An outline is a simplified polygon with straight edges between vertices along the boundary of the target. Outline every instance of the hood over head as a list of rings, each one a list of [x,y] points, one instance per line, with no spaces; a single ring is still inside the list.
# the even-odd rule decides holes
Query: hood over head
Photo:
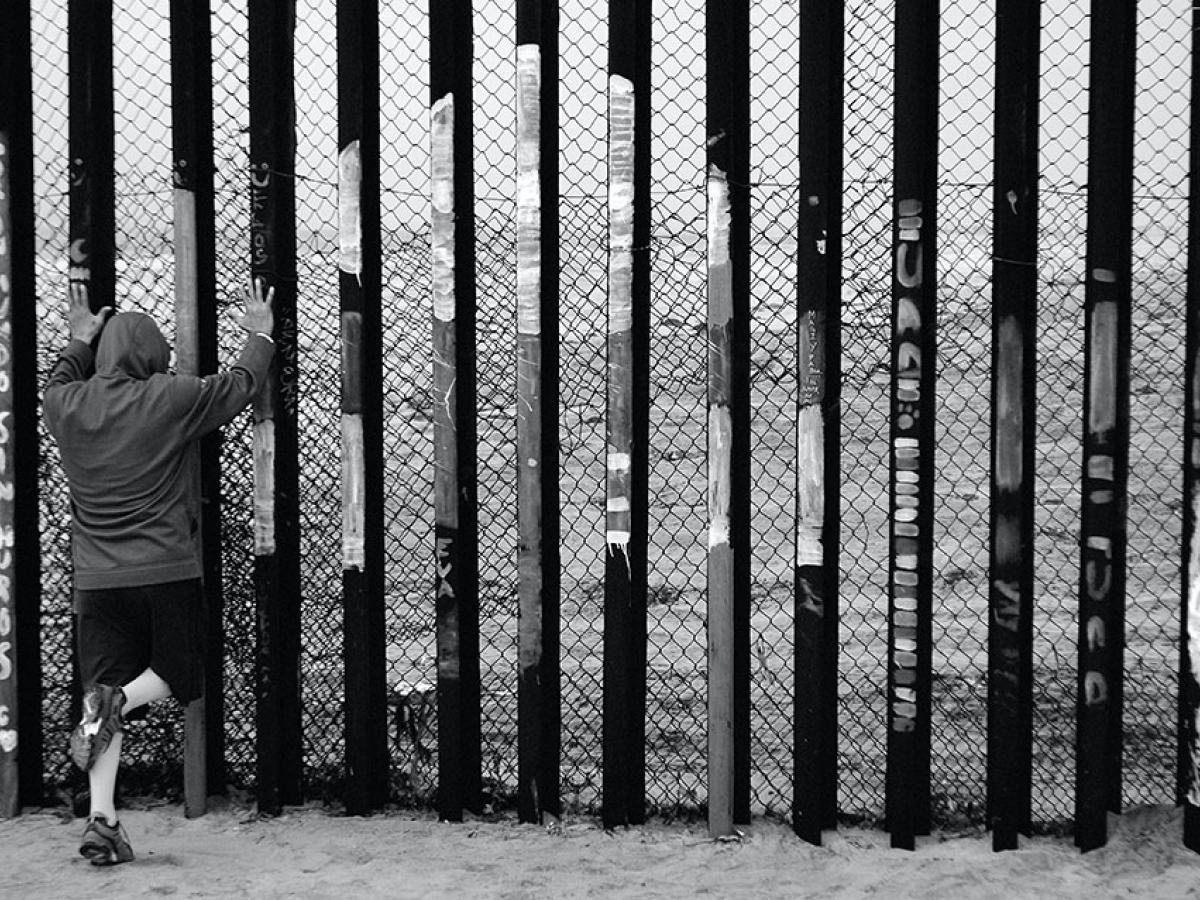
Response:
[[[109,319],[102,332],[96,358],[96,373],[102,376],[111,376],[120,373],[136,379],[148,379],[152,374],[166,373],[169,367],[170,349],[157,324],[150,316],[140,312],[131,311],[117,314]]]

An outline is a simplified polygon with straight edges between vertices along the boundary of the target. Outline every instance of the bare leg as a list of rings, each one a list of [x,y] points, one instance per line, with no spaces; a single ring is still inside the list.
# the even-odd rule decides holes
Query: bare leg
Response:
[[[152,669],[148,668],[123,687],[126,699],[122,712],[126,714],[148,703],[169,697],[171,693],[169,685],[156,673]]]
[[[119,731],[113,736],[107,749],[97,757],[88,773],[90,797],[90,816],[103,815],[111,825],[117,822],[115,806],[115,785],[119,764],[122,735]]]

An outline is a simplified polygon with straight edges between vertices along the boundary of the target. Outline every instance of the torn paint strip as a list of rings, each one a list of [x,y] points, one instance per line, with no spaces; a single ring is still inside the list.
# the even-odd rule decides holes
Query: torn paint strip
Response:
[[[631,469],[631,454],[622,452],[615,452],[609,451],[606,457],[606,467],[609,472],[629,472]]]
[[[347,144],[340,154],[338,162],[339,246],[338,266],[342,272],[361,278],[362,268],[361,173],[360,141],[356,139]]]
[[[271,418],[254,422],[252,437],[253,473],[254,481],[253,506],[254,532],[254,555],[267,556],[274,554],[276,550],[275,519],[275,437],[274,422]]]
[[[175,269],[174,276],[175,300],[175,371],[180,374],[199,375],[198,320],[198,262],[196,220],[196,196],[193,190],[174,188],[173,193]]]
[[[517,47],[516,99],[517,115],[516,144],[516,238],[517,330],[519,334],[540,335],[541,267],[541,209],[540,152],[541,133],[540,104],[541,58],[538,44],[522,44]]]
[[[730,409],[725,406],[712,406],[709,411],[708,422],[708,507],[710,524],[709,533],[709,549],[729,543],[731,485],[731,443],[732,427]]]
[[[1091,337],[1089,349],[1091,361],[1089,404],[1089,431],[1098,435],[1113,429],[1116,423],[1116,405],[1118,308],[1115,301],[1102,301],[1094,304],[1091,319]]]
[[[630,331],[632,327],[632,250],[633,246],[635,102],[633,83],[628,79],[615,74],[610,76],[609,93],[609,246],[608,269],[609,288],[608,309],[608,333],[618,334]]]
[[[438,321],[453,322],[455,315],[455,264],[454,205],[455,201],[453,140],[454,132],[454,105],[453,94],[448,94],[433,104],[431,111],[431,260],[433,317]]]
[[[824,518],[824,425],[819,406],[808,406],[800,409],[797,421],[796,463],[797,491],[795,566],[821,566],[824,560],[822,541]]]
[[[707,236],[707,263],[710,270],[716,267],[730,265],[730,245],[731,211],[727,179],[725,173],[717,166],[709,165],[707,184],[706,232]]]
[[[343,415],[341,421],[342,451],[342,564],[344,570],[362,570],[365,566],[365,476],[363,438],[363,422],[361,414],[349,413]]]
[[[998,368],[996,417],[1000,436],[995,443],[996,482],[1000,490],[1018,490],[1023,477],[1022,449],[1023,431],[1023,405],[1022,386],[1024,362],[1024,346],[1017,318],[1010,315],[1001,320],[998,338]]]

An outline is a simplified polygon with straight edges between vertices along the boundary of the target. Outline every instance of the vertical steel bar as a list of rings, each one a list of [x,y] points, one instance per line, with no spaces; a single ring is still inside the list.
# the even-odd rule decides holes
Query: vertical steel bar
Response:
[[[1178,801],[1184,807],[1183,840],[1186,847],[1200,854],[1200,542],[1196,527],[1200,519],[1200,344],[1200,178],[1191,177],[1189,181],[1188,214],[1188,256],[1186,310],[1183,496],[1182,603],[1180,614],[1179,724],[1178,731]],[[1200,103],[1194,93],[1190,105],[1189,172],[1200,173]],[[1196,39],[1200,31],[1200,5],[1192,9],[1193,35],[1191,66],[1192,85],[1200,83],[1200,49]]]
[[[840,503],[840,303],[841,269],[843,38],[844,3],[802,0],[800,7],[799,81],[801,85],[799,119],[800,203],[798,220],[797,317],[798,375],[796,457],[797,476],[794,593],[795,626],[792,825],[798,837],[820,845],[822,828],[836,827],[837,733],[837,639]]]
[[[1076,786],[1076,844],[1084,851],[1104,845],[1107,838],[1107,812],[1120,810],[1126,530],[1126,496],[1129,424],[1129,366],[1132,242],[1133,136],[1137,6],[1112,0],[1093,0],[1091,11],[1091,82],[1089,100],[1088,222],[1085,291],[1085,339],[1082,484]]]
[[[892,363],[888,668],[887,823],[893,848],[913,849],[915,836],[929,831],[931,606],[934,451],[934,369],[936,309],[935,267],[939,10],[937,0],[898,3],[895,12],[894,254]]]
[[[521,822],[540,822],[544,812],[559,815],[559,604],[558,391],[558,113],[557,109],[558,5],[556,0],[518,0],[516,7],[517,128],[516,279],[517,283],[516,338],[518,565],[518,812]]]
[[[481,793],[481,770],[479,650],[475,328],[476,310],[472,103],[472,24],[470,0],[430,1],[432,323],[434,416],[437,665],[438,669],[438,812],[442,820],[461,821],[463,809],[477,807]]]
[[[276,814],[284,803],[298,803],[301,796],[301,737],[298,688],[300,582],[299,575],[296,271],[294,160],[295,156],[293,55],[295,0],[249,0],[250,222],[251,276],[274,288],[276,360],[269,385],[254,403],[253,419],[255,550],[254,576],[257,608],[257,700],[258,806],[263,813]]]
[[[215,290],[215,232],[213,186],[211,26],[209,0],[172,0],[170,9],[173,158],[176,333],[176,370],[184,374],[203,375],[217,371],[217,316]],[[188,817],[203,814],[209,789],[220,790],[224,784],[223,697],[223,606],[221,590],[220,483],[219,466],[220,432],[201,440],[197,473],[201,515],[202,578],[205,601],[205,684],[203,696],[189,705],[186,713],[184,769],[185,809]]]
[[[112,44],[112,0],[70,0],[68,8],[70,207],[69,244],[69,278],[88,283],[90,304],[94,310],[115,305],[115,260]]]
[[[610,5],[609,38],[608,150],[609,226],[607,338],[606,556],[604,633],[603,820],[606,828],[645,822],[646,578],[648,507],[650,199],[651,0],[616,0]]]
[[[996,79],[993,212],[992,439],[989,606],[988,753],[987,783],[988,815],[995,850],[1017,849],[1019,832],[1028,832],[1032,773],[1032,627],[1034,576],[1034,455],[1036,399],[1036,334],[1040,0],[1024,0],[996,7]]]
[[[0,532],[6,537],[0,553],[0,818],[16,815],[22,805],[41,804],[43,796],[40,636],[40,580],[38,512],[38,389],[36,347],[36,260],[33,173],[30,3],[26,0],[16,0],[0,8]]]
[[[341,332],[342,534],[347,785],[345,799],[348,813],[365,814],[386,802],[388,779],[384,621],[382,362],[380,197],[379,192],[379,45],[377,0],[338,0],[339,287]]]
[[[728,0],[709,0],[706,6],[707,114],[708,366],[708,490],[709,830],[714,836],[731,833],[734,823],[749,819],[749,164],[749,5]]]

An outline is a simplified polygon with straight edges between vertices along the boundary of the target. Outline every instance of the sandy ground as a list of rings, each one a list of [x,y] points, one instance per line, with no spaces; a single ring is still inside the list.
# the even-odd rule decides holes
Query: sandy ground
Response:
[[[49,811],[28,811],[17,819],[0,822],[0,897],[24,898],[177,896],[184,897],[326,898],[395,897],[775,897],[1064,898],[1145,897],[1159,900],[1200,895],[1200,857],[1181,846],[1181,812],[1167,807],[1144,807],[1111,819],[1109,845],[1084,856],[1062,838],[1024,838],[1020,850],[995,854],[985,833],[921,838],[915,852],[892,851],[883,832],[849,828],[825,833],[823,847],[806,846],[779,823],[757,820],[737,842],[711,842],[702,825],[655,824],[607,833],[593,820],[566,821],[547,828],[494,820],[447,824],[411,811],[350,819],[317,807],[295,808],[276,819],[259,819],[250,806],[220,801],[207,816],[187,821],[178,806],[164,805],[122,812],[139,858],[127,865],[97,869],[75,854],[83,822]]]

